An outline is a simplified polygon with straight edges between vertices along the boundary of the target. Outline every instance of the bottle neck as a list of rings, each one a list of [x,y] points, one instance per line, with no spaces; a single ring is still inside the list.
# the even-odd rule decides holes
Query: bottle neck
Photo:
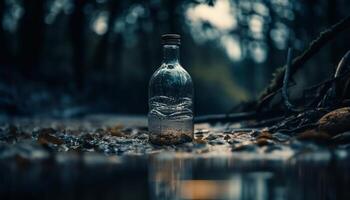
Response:
[[[163,63],[179,63],[179,46],[177,45],[163,45]]]

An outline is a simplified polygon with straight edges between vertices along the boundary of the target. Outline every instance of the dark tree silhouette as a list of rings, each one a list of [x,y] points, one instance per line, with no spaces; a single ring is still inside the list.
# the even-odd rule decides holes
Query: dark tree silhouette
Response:
[[[93,62],[93,66],[91,67],[98,69],[106,69],[107,67],[108,53],[110,49],[109,41],[111,37],[114,32],[113,28],[117,17],[120,16],[122,5],[121,6],[122,1],[110,1],[109,4],[109,8],[108,29],[106,33],[102,36],[95,50]],[[115,55],[118,59],[114,59],[116,66],[114,67],[120,67],[121,62],[119,62],[121,58],[122,43],[122,39],[120,34],[116,34],[114,35],[116,42],[113,43],[116,45],[116,52],[113,52],[113,58]]]
[[[12,56],[11,55],[10,49],[7,38],[6,37],[5,31],[3,27],[4,26],[0,26],[0,60],[0,64],[4,64],[6,65],[10,64],[11,60],[10,62]],[[3,20],[5,9],[5,1],[0,1],[0,22],[4,21]]]
[[[80,89],[83,87],[86,67],[85,64],[85,36],[84,32],[85,20],[85,15],[83,10],[85,5],[87,4],[87,0],[75,0],[74,3],[74,10],[71,16],[70,21],[70,34],[72,43],[73,51],[73,59],[74,75],[77,88]]]
[[[37,0],[35,1],[23,1],[24,14],[20,22],[19,29],[19,41],[18,64],[23,74],[29,78],[33,78],[35,72],[35,68],[39,65],[41,52],[44,39],[44,33],[45,29],[44,20],[44,0]]]
[[[179,33],[178,27],[178,21],[179,17],[177,11],[178,6],[182,4],[182,1],[171,0],[167,0],[166,2],[165,0],[166,5],[166,9],[168,14],[168,20],[167,22],[169,26],[169,31],[172,33]]]
[[[328,24],[332,24],[336,23],[339,19],[337,12],[337,0],[328,0],[327,3],[328,3],[327,8],[328,17]],[[331,49],[329,53],[330,53],[330,59],[332,64],[334,64],[334,69],[336,65],[335,64],[339,58],[338,54],[337,49],[339,49],[339,47],[338,42],[333,42],[330,47]]]

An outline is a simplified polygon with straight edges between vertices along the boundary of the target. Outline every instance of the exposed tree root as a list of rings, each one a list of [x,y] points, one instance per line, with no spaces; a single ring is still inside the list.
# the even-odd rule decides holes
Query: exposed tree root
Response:
[[[341,32],[349,28],[350,28],[350,15],[328,29],[320,33],[319,37],[312,41],[307,49],[299,56],[294,59],[291,66],[290,72],[290,76],[292,76],[315,54],[326,44],[330,41],[337,35]],[[268,102],[272,99],[283,86],[283,82],[286,66],[281,67],[283,68],[278,68],[271,83],[263,92],[258,100],[257,105],[258,111]]]

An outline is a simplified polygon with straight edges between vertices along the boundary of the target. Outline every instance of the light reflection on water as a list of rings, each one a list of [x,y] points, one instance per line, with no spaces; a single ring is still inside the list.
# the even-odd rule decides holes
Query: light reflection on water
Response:
[[[101,199],[125,199],[129,200],[138,199],[215,199],[258,200],[332,199],[350,199],[349,187],[350,183],[350,160],[349,151],[342,150],[330,153],[330,151],[318,151],[314,153],[306,153],[284,159],[280,159],[285,155],[273,158],[270,154],[245,153],[217,154],[199,154],[174,152],[170,153],[155,153],[148,156],[129,156],[119,157],[113,156],[107,157],[103,155],[91,153],[82,154],[68,153],[58,155],[56,159],[28,161],[18,155],[15,160],[11,159],[0,159],[0,199],[27,199],[28,194],[34,199]]]
[[[306,160],[298,162],[290,161],[291,162],[258,160],[242,163],[238,160],[225,157],[207,158],[203,159],[199,158],[192,158],[162,154],[151,158],[149,166],[149,185],[150,199],[227,199],[248,200],[252,199],[259,200],[276,199],[274,200],[289,199],[349,199],[349,193],[344,189],[350,182],[349,172],[341,167],[349,167],[348,161],[337,166],[330,162],[317,162]]]

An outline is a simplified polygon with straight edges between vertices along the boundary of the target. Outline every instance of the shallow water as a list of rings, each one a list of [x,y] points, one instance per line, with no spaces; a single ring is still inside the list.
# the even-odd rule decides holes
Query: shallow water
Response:
[[[325,159],[317,160],[305,158],[298,161],[293,160],[285,161],[258,159],[242,161],[240,158],[228,157],[217,157],[190,159],[184,159],[180,158],[174,159],[163,155],[158,157],[156,162],[153,163],[149,169],[149,176],[150,193],[151,199],[232,199],[243,200],[256,199],[260,200],[301,199],[349,199],[350,195],[346,188],[350,185],[349,163],[342,161],[336,164],[332,164]],[[315,157],[327,157],[327,155],[319,155]]]
[[[350,184],[349,155],[347,151],[340,151],[331,156],[329,152],[322,152],[315,154],[305,154],[298,157],[281,160],[273,158],[250,156],[244,153],[222,156],[215,155],[197,156],[185,153],[164,153],[154,154],[147,157],[133,156],[118,157],[114,156],[108,157],[95,154],[85,154],[80,156],[73,154],[58,154],[55,160],[43,160],[31,161],[27,163],[23,160],[17,160],[17,164],[3,160],[0,163],[0,196],[9,199],[22,197],[40,199],[126,199],[227,199],[248,200],[252,199],[265,200],[300,199],[349,199],[350,195],[348,188]]]

